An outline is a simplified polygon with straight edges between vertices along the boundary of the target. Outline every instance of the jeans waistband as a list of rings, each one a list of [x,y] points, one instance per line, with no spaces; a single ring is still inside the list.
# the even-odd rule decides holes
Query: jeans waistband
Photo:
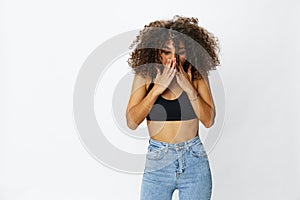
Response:
[[[161,147],[167,147],[169,149],[181,149],[185,148],[188,149],[189,147],[199,143],[202,143],[200,139],[199,135],[198,135],[193,138],[189,140],[183,142],[177,143],[169,143],[155,140],[151,138],[149,140],[149,144],[154,146]]]

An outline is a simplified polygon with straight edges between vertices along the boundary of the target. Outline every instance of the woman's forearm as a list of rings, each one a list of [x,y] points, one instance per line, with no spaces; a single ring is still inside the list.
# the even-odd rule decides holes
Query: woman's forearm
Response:
[[[198,118],[206,128],[208,128],[212,126],[214,122],[215,114],[215,109],[207,103],[204,100],[199,93],[195,90],[193,92],[188,94],[191,104]]]
[[[150,91],[143,99],[141,102],[134,106],[128,111],[126,116],[127,122],[128,127],[134,131],[145,118],[147,116],[156,100],[160,94],[157,89],[156,85],[154,85],[152,89]]]

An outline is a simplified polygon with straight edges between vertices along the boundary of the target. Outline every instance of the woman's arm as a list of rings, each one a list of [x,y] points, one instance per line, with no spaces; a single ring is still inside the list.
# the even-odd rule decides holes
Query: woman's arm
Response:
[[[126,114],[127,126],[134,131],[145,118],[147,116],[156,100],[159,95],[159,93],[156,88],[156,85],[152,88],[148,94],[146,96],[146,79],[137,74],[136,73],[133,82],[131,94],[128,104],[126,112]]]
[[[157,73],[155,79],[155,83],[153,87],[146,96],[146,79],[136,73],[133,82],[132,90],[130,98],[128,104],[126,112],[126,116],[127,124],[130,129],[135,130],[142,121],[143,121],[150,111],[158,96],[167,88],[174,77],[176,72],[175,63],[171,68],[172,61],[169,59],[163,69],[163,72],[160,71],[158,67],[156,67]],[[175,58],[173,61],[175,62]]]
[[[195,113],[197,117],[202,123],[206,128],[208,128],[212,126],[214,122],[215,114],[215,108],[213,100],[210,89],[209,81],[208,78],[204,77],[201,79],[197,79],[199,80],[192,81],[192,75],[191,71],[192,65],[189,66],[187,72],[185,72],[182,65],[179,65],[179,71],[177,74],[177,81],[180,86],[187,94],[188,98],[189,98]]]
[[[198,118],[206,128],[207,128],[211,127],[214,123],[215,116],[216,114],[214,102],[212,97],[208,78],[203,77],[205,78],[196,81],[196,86],[197,86],[193,92],[187,94]]]

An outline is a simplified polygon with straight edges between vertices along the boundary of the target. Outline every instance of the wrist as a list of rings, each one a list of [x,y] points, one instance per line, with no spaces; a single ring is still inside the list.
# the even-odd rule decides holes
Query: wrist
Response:
[[[163,92],[161,88],[158,84],[154,84],[153,89],[152,87],[153,93],[154,96],[158,96],[162,94],[162,92]]]
[[[198,99],[199,95],[198,92],[195,97],[188,97],[190,101],[196,101]]]
[[[198,94],[197,90],[193,87],[191,87],[193,86],[189,87],[189,89],[185,91],[187,93],[188,97],[192,97],[190,98],[196,97],[197,93]]]
[[[187,95],[190,101],[194,101],[198,99],[199,95],[200,94],[196,91],[194,90],[190,92],[187,92]]]

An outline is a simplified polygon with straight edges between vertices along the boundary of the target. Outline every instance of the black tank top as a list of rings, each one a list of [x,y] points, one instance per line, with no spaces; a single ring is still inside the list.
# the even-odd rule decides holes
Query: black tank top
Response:
[[[160,96],[158,97],[146,118],[147,120],[154,121],[179,121],[192,119],[197,118],[197,117],[191,104],[188,98],[186,93],[183,91],[179,97],[177,99],[171,100],[166,99]],[[154,84],[152,80],[146,93],[148,94],[151,89],[152,89]]]

